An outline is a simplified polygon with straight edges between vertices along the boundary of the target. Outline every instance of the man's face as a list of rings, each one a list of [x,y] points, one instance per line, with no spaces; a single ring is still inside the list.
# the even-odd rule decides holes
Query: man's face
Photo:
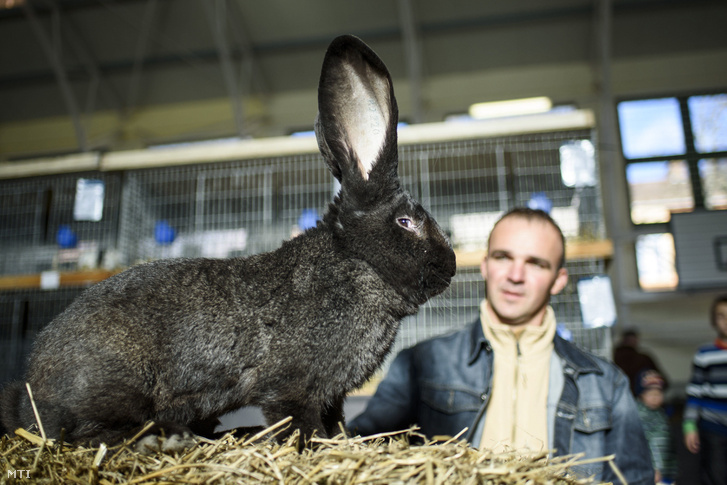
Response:
[[[487,255],[481,266],[481,271],[486,283],[487,298],[493,311],[502,323],[516,326],[525,325],[540,325],[551,295],[557,294],[565,287],[568,277],[566,269],[557,267],[563,252],[562,242],[557,230],[548,223],[537,219],[531,220],[519,217],[509,217],[500,221],[492,232]]]
[[[718,303],[715,308],[715,325],[719,335],[720,339],[727,340],[727,303]]]

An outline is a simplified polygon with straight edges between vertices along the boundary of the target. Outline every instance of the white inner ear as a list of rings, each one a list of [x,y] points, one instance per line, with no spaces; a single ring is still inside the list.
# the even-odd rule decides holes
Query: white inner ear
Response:
[[[345,117],[345,125],[348,142],[359,160],[359,170],[366,181],[384,145],[389,118],[388,104],[386,98],[388,91],[386,80],[376,80],[373,85],[364,84],[358,76],[351,76],[351,96]]]

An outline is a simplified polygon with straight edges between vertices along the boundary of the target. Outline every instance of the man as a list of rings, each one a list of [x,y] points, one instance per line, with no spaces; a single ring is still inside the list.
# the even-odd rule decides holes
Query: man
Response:
[[[640,342],[640,336],[638,330],[632,328],[624,331],[620,342],[613,351],[613,360],[616,365],[623,370],[630,382],[631,389],[635,397],[638,395],[636,391],[638,384],[638,377],[644,370],[654,370],[658,372],[664,380],[665,388],[668,388],[668,381],[660,368],[652,357],[648,354],[641,351],[639,346]]]
[[[506,447],[526,451],[555,450],[554,455],[585,453],[585,458],[596,458],[614,454],[616,464],[630,484],[654,483],[654,473],[647,444],[627,379],[614,365],[581,350],[556,335],[556,321],[548,299],[563,290],[569,278],[564,266],[564,238],[556,223],[544,212],[530,209],[514,209],[503,216],[493,228],[481,270],[486,284],[486,299],[481,306],[479,319],[461,331],[426,341],[403,351],[397,356],[364,412],[349,424],[349,429],[363,435],[402,429],[416,423],[426,436],[455,435],[468,426],[466,438],[473,446],[498,450]],[[598,462],[580,466],[576,471],[586,476],[594,475],[597,480],[618,482],[618,478],[607,463]]]
[[[713,343],[700,347],[694,356],[691,380],[686,389],[688,398],[684,414],[683,428],[685,445],[690,452],[700,454],[701,474],[701,483],[709,485],[727,484],[727,294],[714,299],[711,309],[711,323],[718,335]]]

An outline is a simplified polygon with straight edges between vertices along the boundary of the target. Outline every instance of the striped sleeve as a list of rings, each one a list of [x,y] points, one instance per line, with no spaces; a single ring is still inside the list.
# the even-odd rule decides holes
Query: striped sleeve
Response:
[[[721,427],[727,427],[727,350],[721,349],[715,345],[707,345],[700,348],[694,356],[691,379],[686,389],[688,399],[684,414],[684,422],[695,422],[699,419]]]

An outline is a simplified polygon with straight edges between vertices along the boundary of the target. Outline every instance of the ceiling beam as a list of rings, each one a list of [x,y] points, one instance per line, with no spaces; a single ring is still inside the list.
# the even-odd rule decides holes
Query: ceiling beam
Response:
[[[141,26],[137,40],[135,50],[126,102],[126,113],[132,113],[136,107],[138,103],[144,61],[149,47],[152,29],[156,23],[158,0],[148,0],[145,6]]]
[[[66,16],[64,22],[65,27],[62,31],[63,37],[67,42],[76,59],[80,60],[89,76],[89,83],[88,92],[85,105],[85,112],[87,116],[92,115],[95,110],[96,95],[100,88],[106,95],[111,105],[120,109],[123,104],[119,94],[100,69],[97,61],[88,47],[88,43],[83,37],[78,28],[68,16]],[[50,0],[55,7],[59,12],[60,8],[57,0]],[[65,74],[68,75],[67,69]]]
[[[508,14],[496,14],[417,23],[420,36],[431,37],[439,35],[460,34],[465,31],[476,31],[484,29],[506,28],[532,22],[555,21],[570,18],[591,18],[598,13],[592,2],[585,2],[576,6],[568,7],[550,7],[524,12],[519,11]],[[297,50],[319,52],[326,49],[331,40],[330,35],[318,35],[277,41],[256,42],[251,45],[257,60],[270,55],[282,53],[290,54]],[[692,8],[696,5],[702,6],[719,5],[723,4],[725,0],[655,0],[647,2],[640,0],[624,0],[613,2],[614,15],[647,9],[654,11],[669,9]],[[147,70],[153,67],[161,68],[169,65],[186,64],[195,67],[220,59],[217,51],[202,48],[198,50],[189,50],[171,55],[150,56],[145,59],[144,65]],[[9,89],[30,83],[41,84],[53,81],[53,73],[45,71],[29,71],[10,74],[0,78],[0,88]],[[403,27],[398,27],[354,32],[369,44],[381,41],[389,41],[401,39]],[[109,0],[76,0],[68,3],[64,0],[64,12],[72,11],[82,8],[92,9],[101,6],[108,8],[117,3]],[[99,69],[107,74],[120,73],[124,74],[132,69],[133,63],[131,59],[100,62]],[[15,18],[17,8],[6,12],[0,11],[0,23],[6,18]],[[48,8],[38,4],[35,10],[38,17],[45,18],[48,14]],[[139,3],[143,0],[124,0],[121,4]],[[170,7],[176,4],[171,0],[164,0]],[[70,66],[69,75],[74,76],[74,68]],[[174,42],[167,38],[165,42]]]
[[[230,99],[235,125],[236,133],[240,138],[244,137],[244,115],[242,105],[242,98],[240,94],[240,88],[236,75],[227,35],[227,0],[215,0],[202,2],[205,7],[214,39],[216,44],[225,85]]]
[[[59,49],[54,43],[44,29],[36,15],[30,2],[24,2],[22,5],[26,16],[34,33],[47,57],[52,69],[73,124],[78,145],[79,151],[84,152],[88,151],[88,144],[86,135],[80,115],[78,104],[68,79],[66,71],[60,56]],[[57,9],[55,14],[59,15]]]
[[[399,13],[399,18],[402,31],[402,38],[410,90],[411,114],[411,122],[416,123],[420,123],[424,121],[423,103],[422,94],[422,61],[421,44],[415,19],[411,0],[397,0],[397,5]]]
[[[230,16],[236,28],[231,29],[231,33],[234,39],[235,43],[239,46],[241,54],[240,77],[241,82],[245,81],[245,85],[242,86],[244,92],[250,93],[254,90],[261,95],[270,95],[270,87],[262,69],[260,61],[255,51],[253,44],[248,35],[245,24],[245,20],[240,1],[234,4],[238,7],[229,9]]]

